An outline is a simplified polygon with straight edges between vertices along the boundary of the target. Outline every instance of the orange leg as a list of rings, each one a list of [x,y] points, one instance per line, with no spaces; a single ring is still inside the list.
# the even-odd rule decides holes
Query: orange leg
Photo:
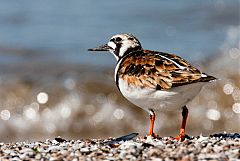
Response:
[[[188,110],[186,106],[185,105],[182,109],[182,114],[183,120],[182,118],[182,123],[180,131],[180,134],[174,139],[179,140],[183,141],[185,137],[185,131],[186,123],[188,116]]]
[[[149,112],[150,116],[150,125],[149,134],[147,135],[154,137],[155,137],[155,135],[153,131],[154,127],[155,118],[155,114],[153,110],[151,108]]]

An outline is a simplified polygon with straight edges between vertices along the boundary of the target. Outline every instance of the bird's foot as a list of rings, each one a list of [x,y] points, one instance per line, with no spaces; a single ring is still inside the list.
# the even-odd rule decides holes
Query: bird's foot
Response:
[[[147,137],[151,137],[155,139],[160,137],[158,136],[160,135],[158,135],[154,133],[151,135],[147,135]]]
[[[171,137],[170,140],[184,141],[185,139],[185,134],[180,134],[176,137]]]
[[[160,138],[160,136],[154,133],[150,134],[147,134],[144,138],[146,139],[150,137],[150,138],[155,139]]]

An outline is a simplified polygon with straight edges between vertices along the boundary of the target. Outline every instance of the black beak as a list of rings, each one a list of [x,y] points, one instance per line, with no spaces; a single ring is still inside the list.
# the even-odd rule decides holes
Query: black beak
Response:
[[[108,51],[112,48],[107,45],[109,44],[107,44],[94,48],[88,49],[88,51]]]

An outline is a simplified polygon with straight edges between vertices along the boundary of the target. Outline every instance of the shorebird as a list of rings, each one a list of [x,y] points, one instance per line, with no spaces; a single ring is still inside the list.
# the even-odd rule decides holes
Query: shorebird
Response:
[[[123,34],[119,34],[112,36],[107,44],[87,50],[92,51],[109,51],[114,55],[117,61],[117,64],[115,68],[115,81],[118,88],[124,97],[137,106],[149,112],[150,118],[150,127],[148,135],[153,137],[156,136],[154,132],[155,111],[176,111],[182,108],[182,123],[179,135],[174,139],[180,140],[184,140],[186,123],[188,115],[188,109],[185,105],[194,98],[200,91],[203,86],[217,79],[216,78],[201,72],[200,70],[194,67],[185,60],[174,54],[163,52],[148,50],[143,49],[139,40],[134,35],[127,33]]]

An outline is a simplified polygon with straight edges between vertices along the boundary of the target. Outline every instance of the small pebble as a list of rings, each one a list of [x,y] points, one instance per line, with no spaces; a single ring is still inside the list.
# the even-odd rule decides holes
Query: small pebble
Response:
[[[115,138],[110,138],[103,140],[98,139],[76,140],[68,140],[58,137],[53,140],[49,140],[29,143],[24,142],[8,143],[0,143],[0,160],[53,160],[71,160],[75,161],[80,160],[154,160],[158,161],[167,160],[180,160],[184,161],[197,160],[240,160],[240,135],[236,133],[231,134],[221,133],[208,136],[201,136],[188,137],[182,142],[171,140],[167,137],[155,139],[150,138],[144,139],[140,137],[133,139],[132,134],[127,136],[132,136],[124,140],[126,137]],[[111,140],[113,140],[115,144],[111,144]]]

